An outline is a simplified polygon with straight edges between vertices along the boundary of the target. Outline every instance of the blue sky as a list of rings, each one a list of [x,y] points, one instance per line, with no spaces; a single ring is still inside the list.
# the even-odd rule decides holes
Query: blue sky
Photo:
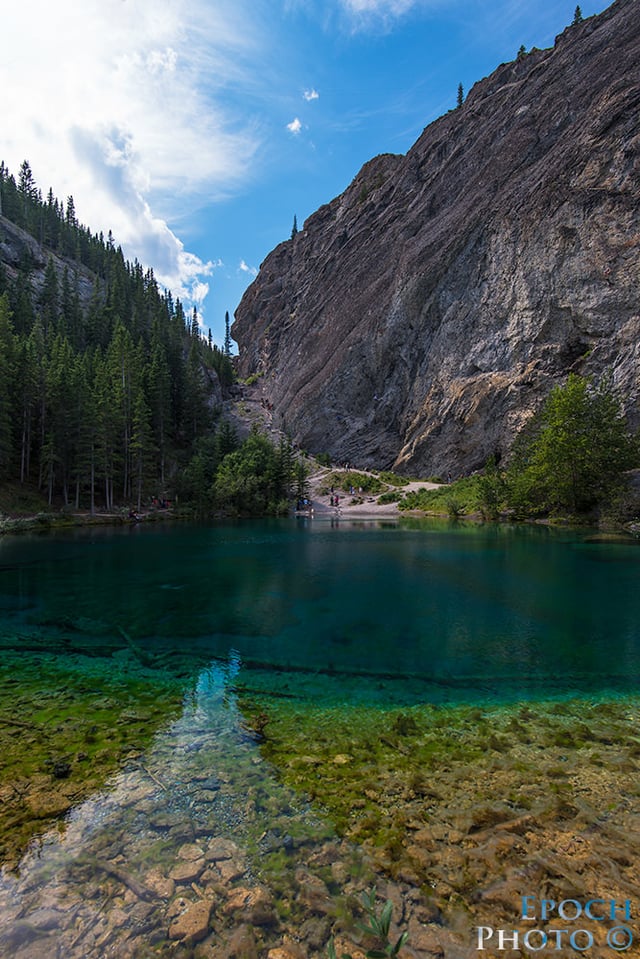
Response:
[[[517,54],[519,47],[548,47],[574,17],[574,0],[83,0],[34,0],[25,8],[14,2],[3,13],[0,40],[0,156],[16,176],[21,162],[27,157],[40,187],[64,200],[72,193],[79,219],[95,232],[112,230],[129,260],[138,259],[189,306],[196,303],[205,331],[210,327],[218,344],[223,342],[225,310],[232,314],[269,250],[290,235],[295,214],[299,226],[315,210],[341,192],[367,160],[382,152],[405,153],[427,125],[455,105],[459,82],[465,90]],[[607,2],[587,0],[579,5],[585,18],[606,9]]]

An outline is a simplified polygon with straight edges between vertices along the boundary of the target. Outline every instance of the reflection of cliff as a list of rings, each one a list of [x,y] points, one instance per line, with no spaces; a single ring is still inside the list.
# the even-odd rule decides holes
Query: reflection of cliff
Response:
[[[240,347],[240,374],[262,373],[263,395],[301,447],[362,465],[388,465],[423,474],[467,471],[483,465],[489,453],[505,454],[519,428],[568,370],[597,377],[609,370],[630,414],[637,417],[640,327],[637,298],[640,240],[638,137],[640,26],[636,0],[618,0],[605,13],[565,30],[552,49],[530,52],[475,85],[463,106],[430,125],[406,156],[379,156],[366,164],[345,192],[311,216],[297,235],[271,252],[237,310],[233,333]]]

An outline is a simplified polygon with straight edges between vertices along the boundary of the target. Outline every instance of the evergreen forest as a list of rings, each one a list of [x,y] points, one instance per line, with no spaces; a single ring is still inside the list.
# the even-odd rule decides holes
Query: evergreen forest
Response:
[[[222,350],[202,335],[195,306],[188,315],[180,301],[159,287],[152,270],[127,261],[111,236],[97,235],[78,222],[72,195],[63,204],[49,192],[45,200],[35,182],[28,161],[23,161],[17,179],[0,163],[0,242],[11,243],[1,223],[11,221],[18,230],[20,258],[0,257],[0,481],[38,489],[50,505],[94,512],[133,504],[139,509],[150,497],[173,498],[179,489],[213,510],[216,470],[226,455],[236,452],[239,445],[228,426],[216,433],[216,418],[223,392],[234,380],[228,347]],[[200,477],[207,490],[194,486],[203,442],[217,451]]]

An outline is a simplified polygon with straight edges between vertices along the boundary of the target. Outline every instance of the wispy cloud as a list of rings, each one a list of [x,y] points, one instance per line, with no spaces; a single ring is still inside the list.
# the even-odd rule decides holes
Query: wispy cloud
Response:
[[[394,16],[398,16],[405,13],[410,9],[418,4],[421,0],[340,0],[349,11],[356,13],[370,13],[378,15],[390,14]]]
[[[415,9],[438,5],[443,0],[337,0],[340,6],[351,22],[351,28],[355,30],[376,27],[391,28],[397,20]]]
[[[37,181],[45,193],[50,185],[61,200],[73,193],[78,216],[94,230],[112,231],[128,256],[153,266],[159,279],[181,295],[200,300],[213,266],[188,253],[168,224],[198,195],[225,196],[242,181],[258,144],[254,130],[241,127],[232,113],[222,109],[217,94],[225,84],[241,84],[243,64],[251,59],[253,36],[231,0],[218,0],[213,7],[204,0],[195,0],[186,7],[183,0],[165,0],[160,6],[153,0],[86,0],[80,17],[75,0],[32,0],[27,30],[20,5],[12,4],[3,12],[0,40],[0,86],[3,90],[1,157],[15,173],[23,159],[29,158]],[[65,54],[61,56],[55,37],[64,37]]]
[[[314,100],[319,99],[319,93],[313,88],[304,91],[303,96],[305,100],[309,102]]]
[[[301,120],[296,116],[293,121],[286,125],[288,130],[293,134],[297,136],[301,131],[303,127]]]
[[[239,265],[239,270],[244,273],[254,277],[258,275],[258,269],[254,267],[250,266],[242,259]]]

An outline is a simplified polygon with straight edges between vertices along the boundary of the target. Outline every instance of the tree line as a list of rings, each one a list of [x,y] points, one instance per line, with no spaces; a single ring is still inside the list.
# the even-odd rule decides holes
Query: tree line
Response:
[[[2,162],[0,166],[0,214],[34,237],[48,258],[42,279],[28,244],[24,244],[19,265],[0,265],[0,480],[34,485],[53,501],[78,509],[112,508],[117,504],[138,503],[150,495],[166,496],[190,460],[199,440],[210,435],[215,426],[216,396],[234,380],[229,354],[201,335],[196,308],[187,315],[179,299],[159,287],[152,270],[127,261],[111,235],[94,234],[78,222],[72,197],[62,204],[49,192],[45,200],[37,187],[27,161],[23,161],[17,181]],[[94,277],[91,297],[81,297],[81,279],[86,283],[87,270]]]

